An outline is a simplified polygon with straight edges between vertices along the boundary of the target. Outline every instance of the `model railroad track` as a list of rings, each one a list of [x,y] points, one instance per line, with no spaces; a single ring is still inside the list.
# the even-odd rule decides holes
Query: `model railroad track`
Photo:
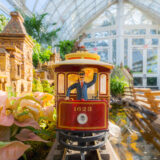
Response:
[[[95,151],[90,151],[86,153],[83,154],[85,155],[81,155],[80,152],[78,152],[71,150],[73,151],[65,149],[64,150],[64,154],[63,152],[62,160],[109,160],[108,158],[106,159],[102,159],[102,157],[100,153],[99,149],[93,150]]]
[[[105,145],[101,147],[100,148],[100,149],[91,150],[82,152],[70,149],[64,148],[62,144],[59,144],[58,139],[58,137],[53,145],[51,150],[46,160],[110,160],[109,156],[110,155],[106,153],[106,149]],[[75,145],[69,141],[71,140],[67,140],[66,143],[69,145]],[[94,143],[95,147],[97,143],[96,141],[92,141],[91,144],[92,146]],[[85,145],[84,147],[86,147]]]
[[[102,157],[101,153],[103,152],[103,148],[104,150],[107,149],[103,146],[99,149],[91,150],[83,152],[73,150],[69,150],[65,148],[63,153],[62,160],[76,160],[74,159],[79,160],[109,160],[109,155],[106,154],[105,156],[104,153]],[[94,141],[90,142],[90,145],[98,146],[96,145],[98,144],[97,141]],[[68,145],[73,145],[75,144],[70,144],[69,140],[67,141]],[[95,134],[91,133],[90,136],[92,136]],[[85,146],[83,147],[86,147],[83,143],[81,144]]]

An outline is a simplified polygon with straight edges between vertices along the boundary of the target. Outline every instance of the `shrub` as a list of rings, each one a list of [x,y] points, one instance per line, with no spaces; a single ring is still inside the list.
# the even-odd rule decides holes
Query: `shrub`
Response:
[[[54,86],[50,86],[50,83],[46,80],[44,80],[43,82],[42,80],[43,92],[45,92],[53,94],[54,88]]]
[[[60,41],[58,45],[55,46],[59,47],[60,51],[60,55],[62,60],[66,59],[65,58],[65,55],[72,52],[73,48],[74,48],[75,40],[69,41],[71,40],[63,40],[65,41]]]
[[[115,77],[111,78],[111,85],[110,83],[111,92],[112,96],[122,96],[122,95],[124,91],[124,87],[129,85],[128,84],[124,79],[123,77],[121,78],[117,77],[119,76],[113,76]]]
[[[38,91],[39,92],[43,92],[43,88],[42,84],[40,80],[33,79],[32,86],[32,90],[33,92],[37,92]]]

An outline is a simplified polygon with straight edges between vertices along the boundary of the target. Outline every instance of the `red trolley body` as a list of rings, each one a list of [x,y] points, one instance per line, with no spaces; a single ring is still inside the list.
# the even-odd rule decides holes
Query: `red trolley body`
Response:
[[[107,130],[108,128],[108,105],[107,101],[103,100],[99,101],[100,100],[91,100],[85,101],[75,100],[63,101],[65,100],[60,100],[58,103],[57,113],[58,117],[57,125],[57,129],[67,130],[76,131],[92,131]]]

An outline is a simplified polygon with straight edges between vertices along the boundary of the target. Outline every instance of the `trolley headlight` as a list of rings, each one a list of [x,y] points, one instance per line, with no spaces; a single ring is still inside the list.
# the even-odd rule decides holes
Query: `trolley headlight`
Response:
[[[82,113],[77,116],[77,120],[79,124],[83,124],[87,123],[88,119],[87,115],[83,113]]]

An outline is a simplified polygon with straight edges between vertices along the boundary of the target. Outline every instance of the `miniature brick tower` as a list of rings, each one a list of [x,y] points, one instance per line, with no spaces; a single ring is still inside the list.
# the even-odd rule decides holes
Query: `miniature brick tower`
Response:
[[[32,58],[33,41],[29,38],[23,25],[23,21],[24,21],[21,15],[17,12],[11,12],[10,15],[11,15],[11,19],[4,29],[0,35],[0,90],[2,90],[6,91],[7,87],[7,86],[11,86],[14,90],[14,91],[18,93],[27,92],[31,92],[32,90],[33,71]]]

